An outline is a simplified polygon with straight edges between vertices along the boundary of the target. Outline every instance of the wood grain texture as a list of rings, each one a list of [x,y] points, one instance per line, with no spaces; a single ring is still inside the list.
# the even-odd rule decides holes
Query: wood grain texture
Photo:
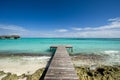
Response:
[[[79,79],[77,75],[73,66],[73,62],[72,64],[71,59],[67,51],[65,46],[56,46],[58,47],[54,46],[54,47],[58,48],[57,49],[54,55],[49,67],[45,76],[44,80],[78,80]]]

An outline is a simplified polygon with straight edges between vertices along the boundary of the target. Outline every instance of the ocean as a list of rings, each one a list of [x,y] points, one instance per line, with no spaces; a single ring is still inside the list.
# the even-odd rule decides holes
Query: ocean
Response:
[[[34,60],[39,62],[39,61],[43,60],[43,62],[49,60],[50,56],[47,55],[50,55],[55,52],[53,50],[51,53],[50,48],[50,46],[53,45],[72,45],[73,47],[73,52],[72,52],[68,49],[69,54],[72,54],[74,58],[74,56],[81,56],[80,60],[74,63],[77,65],[94,65],[98,64],[103,65],[101,64],[108,65],[120,65],[120,38],[22,38],[18,39],[14,39],[16,40],[11,39],[7,40],[0,40],[0,62],[4,61],[3,62],[3,64],[4,64],[8,63],[9,66],[11,64],[9,64],[7,60],[11,60],[11,62],[16,62],[16,61],[20,62],[21,61],[26,61],[27,59],[28,63],[32,60],[33,62]],[[13,56],[13,53],[14,54],[21,55],[21,54],[24,56]],[[12,54],[12,56],[10,56],[5,54]],[[3,57],[4,53],[7,58]],[[36,54],[42,56],[37,56],[35,57]],[[27,53],[27,57],[26,55]],[[102,55],[102,59],[101,57]],[[6,60],[6,63],[5,62]]]
[[[18,39],[14,40],[13,39],[5,40],[0,40],[0,53],[24,53],[41,54],[48,54],[50,53],[50,49],[49,49],[51,45],[72,45],[73,47],[73,52],[69,54],[92,54],[90,53],[94,54],[109,53],[115,53],[120,52],[120,38],[20,38],[22,39]]]

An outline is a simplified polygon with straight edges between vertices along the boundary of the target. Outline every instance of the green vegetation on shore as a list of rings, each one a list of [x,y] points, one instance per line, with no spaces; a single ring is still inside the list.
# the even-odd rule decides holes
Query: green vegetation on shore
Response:
[[[102,67],[98,67],[94,69],[90,69],[89,67],[77,67],[75,68],[78,76],[79,76],[79,80],[120,80],[120,66],[100,66]]]
[[[75,69],[77,73],[78,77],[79,75],[79,80],[120,80],[120,66],[103,66],[97,67],[94,69],[91,68],[87,66],[85,67],[86,66],[81,67],[83,66],[79,67],[75,67]],[[39,80],[44,70],[44,68],[40,69],[39,69],[34,73],[30,75],[24,74],[23,74],[19,76],[18,76],[15,74],[10,73],[6,73],[2,71],[0,71],[0,76],[5,75],[5,74],[7,75],[0,80],[15,80],[24,79],[25,78],[27,80]]]
[[[2,35],[1,37],[0,35],[0,39],[17,39],[21,37],[18,35]]]
[[[31,75],[23,74],[19,76],[18,76],[15,74],[10,73],[6,73],[2,71],[0,71],[0,76],[5,75],[7,75],[0,80],[17,80],[26,78],[26,80],[39,80],[44,70],[44,68],[41,69],[38,69],[36,72]]]

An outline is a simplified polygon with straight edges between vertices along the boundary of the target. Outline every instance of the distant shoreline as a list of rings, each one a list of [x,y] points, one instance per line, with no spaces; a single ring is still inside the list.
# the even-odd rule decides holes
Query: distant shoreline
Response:
[[[21,37],[18,35],[0,35],[0,39],[19,39]]]

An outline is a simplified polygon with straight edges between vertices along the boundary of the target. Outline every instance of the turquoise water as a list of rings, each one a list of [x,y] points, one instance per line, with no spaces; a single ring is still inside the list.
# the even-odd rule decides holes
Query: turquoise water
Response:
[[[48,54],[50,53],[49,48],[52,45],[72,45],[74,50],[75,51],[71,54],[77,54],[75,53],[79,54],[83,53],[84,54],[96,53],[96,54],[105,52],[106,53],[117,53],[115,52],[119,53],[120,51],[120,38],[20,38],[22,39],[10,40],[0,40],[0,53],[28,53],[36,53],[43,54],[47,53]]]

